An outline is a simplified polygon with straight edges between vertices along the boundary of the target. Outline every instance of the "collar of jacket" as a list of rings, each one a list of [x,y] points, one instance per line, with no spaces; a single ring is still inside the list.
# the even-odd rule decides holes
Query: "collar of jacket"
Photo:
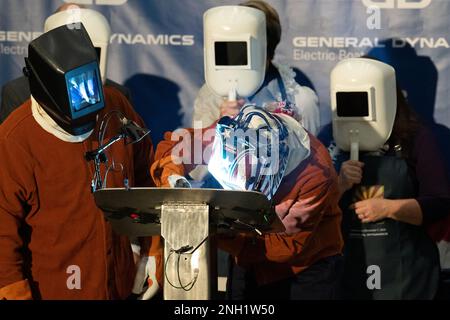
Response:
[[[45,111],[34,98],[35,97],[31,96],[31,104],[32,114],[37,123],[41,126],[40,127],[57,138],[65,142],[73,143],[77,143],[82,142],[88,138],[92,134],[93,130],[90,131],[82,135],[76,136],[70,134],[63,130]]]

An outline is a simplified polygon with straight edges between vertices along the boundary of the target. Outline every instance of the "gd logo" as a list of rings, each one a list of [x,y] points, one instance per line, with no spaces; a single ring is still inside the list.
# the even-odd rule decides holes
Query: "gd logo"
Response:
[[[392,9],[396,8],[401,9],[423,9],[427,7],[431,4],[432,0],[375,0],[377,1],[371,0],[362,0],[363,4],[367,7],[373,7],[383,9]]]
[[[95,4],[100,5],[122,5],[126,3],[128,1],[126,0],[64,0],[65,2],[70,3],[82,4],[91,5],[95,3]]]

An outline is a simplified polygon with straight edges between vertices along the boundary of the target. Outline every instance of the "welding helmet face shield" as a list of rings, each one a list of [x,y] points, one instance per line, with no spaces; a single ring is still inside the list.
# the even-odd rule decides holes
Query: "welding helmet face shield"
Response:
[[[83,25],[79,24],[79,28],[69,28],[69,26],[62,26],[45,33],[30,43],[28,56],[25,60],[26,65],[25,72],[29,79],[31,94],[51,118],[66,132],[75,136],[81,135],[93,130],[96,122],[96,116],[104,106],[103,90],[97,55],[90,39]]]
[[[340,61],[332,71],[330,76],[333,135],[337,145],[341,150],[350,151],[352,142],[358,142],[360,151],[376,151],[382,148],[391,135],[397,110],[397,87],[394,67],[379,61],[367,58],[352,58]]]
[[[205,80],[208,87],[216,94],[224,97],[228,96],[230,100],[235,100],[236,96],[245,97],[253,95],[260,87],[264,80],[266,67],[267,49],[266,20],[264,12],[258,9],[241,6],[220,6],[207,10],[204,15],[204,60]]]
[[[216,134],[212,150],[212,155],[208,165],[208,170],[226,190],[256,191],[263,193],[270,200],[276,192],[285,174],[289,158],[288,131],[282,121],[275,116],[252,104],[243,108],[235,119],[225,117],[220,120],[216,127]]]

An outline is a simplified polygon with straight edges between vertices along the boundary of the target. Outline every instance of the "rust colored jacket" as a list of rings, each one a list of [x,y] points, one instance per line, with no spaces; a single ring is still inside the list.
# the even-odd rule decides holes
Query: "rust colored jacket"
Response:
[[[342,213],[338,206],[339,196],[337,184],[337,176],[326,148],[315,137],[310,134],[311,152],[310,157],[305,160],[292,172],[284,178],[273,200],[276,212],[286,228],[286,232],[281,234],[266,234],[260,237],[245,235],[239,235],[233,238],[219,238],[219,247],[233,255],[238,263],[253,270],[259,284],[266,284],[287,278],[304,270],[321,259],[341,253],[343,244],[340,227]],[[182,143],[193,148],[195,143],[191,141],[182,141],[178,143],[178,135],[173,137],[171,133],[166,133],[165,140],[158,145],[151,171],[153,178],[157,186],[168,186],[168,176],[174,174],[183,175],[192,169],[192,165],[175,164],[179,156],[193,160],[193,154],[186,155],[177,151],[172,155],[174,148]],[[210,144],[214,137],[209,136],[196,146],[203,145],[203,151]],[[185,147],[185,153],[190,151]],[[198,153],[202,151],[191,149]],[[192,134],[194,130],[188,130]]]
[[[85,160],[85,153],[98,147],[98,126],[88,139],[81,143],[70,143],[62,141],[42,129],[32,116],[31,103],[29,99],[6,119],[0,127],[0,156],[1,160],[0,175],[0,299],[24,299],[28,298],[57,299],[119,299],[127,297],[130,293],[136,273],[129,238],[114,234],[109,223],[104,218],[103,212],[96,207],[90,188],[94,172],[93,163]],[[115,143],[108,153],[109,161],[115,160],[116,170],[110,170],[107,181],[107,187],[123,187],[124,177],[128,178],[131,186],[149,186],[153,185],[148,169],[152,161],[153,153],[151,141],[147,138],[137,144],[125,146],[123,142]],[[132,109],[125,97],[116,89],[105,87],[104,92],[106,106],[99,116],[99,121],[110,111],[119,110],[127,117],[142,125],[142,120]],[[106,141],[118,133],[119,123],[114,116],[110,122],[105,138]],[[80,288],[76,288],[76,272],[79,267]]]

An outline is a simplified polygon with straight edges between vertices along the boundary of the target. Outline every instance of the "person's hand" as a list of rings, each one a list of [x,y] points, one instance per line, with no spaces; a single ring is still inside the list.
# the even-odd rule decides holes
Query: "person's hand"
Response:
[[[386,199],[380,198],[373,198],[371,199],[365,200],[357,202],[352,205],[359,219],[364,223],[372,222],[376,222],[390,217],[394,211],[393,204],[394,204],[393,200]]]
[[[232,118],[236,116],[239,112],[243,105],[244,105],[245,101],[244,99],[240,99],[235,101],[230,101],[226,100],[221,104],[220,109],[220,117],[222,117],[227,116]]]
[[[172,175],[168,177],[168,180],[170,187],[175,188],[191,188],[191,184],[189,182],[185,177],[178,175]]]
[[[153,256],[145,256],[140,259],[137,266],[137,270],[132,291],[134,295],[138,296],[137,300],[148,300],[154,297],[160,288],[157,278],[157,257]]]
[[[353,185],[361,183],[362,177],[362,169],[365,163],[353,160],[349,160],[344,162],[343,163],[339,174],[338,181],[339,185],[339,189],[342,194],[353,187]]]

